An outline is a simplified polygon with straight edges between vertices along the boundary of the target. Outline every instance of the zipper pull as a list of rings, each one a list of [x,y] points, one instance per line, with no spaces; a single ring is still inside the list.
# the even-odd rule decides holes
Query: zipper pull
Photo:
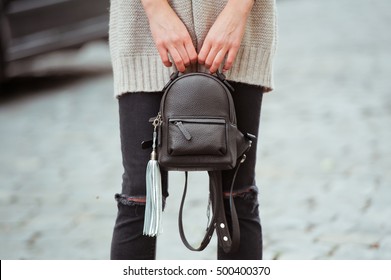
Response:
[[[160,111],[157,116],[149,119],[149,123],[150,121],[155,128],[159,126],[161,126],[162,122],[162,119]]]
[[[154,129],[154,135],[153,135],[155,139],[153,141],[149,141],[152,143],[152,147],[155,148],[158,146],[161,146],[161,136],[160,138],[161,132],[161,126],[163,121],[162,120],[161,112],[158,112],[158,115],[155,117],[150,118],[149,121],[152,125]]]
[[[192,137],[181,121],[176,121],[174,124],[178,127],[186,139],[186,140],[190,141]]]

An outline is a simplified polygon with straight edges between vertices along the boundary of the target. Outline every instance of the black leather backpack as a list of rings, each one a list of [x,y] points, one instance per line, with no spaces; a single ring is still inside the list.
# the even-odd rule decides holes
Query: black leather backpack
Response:
[[[235,109],[231,93],[232,87],[226,80],[224,75],[218,72],[214,75],[203,73],[191,73],[181,75],[177,72],[172,74],[170,80],[165,87],[158,115],[152,120],[157,136],[156,148],[158,161],[161,167],[167,170],[185,171],[186,178],[182,200],[179,213],[179,227],[181,238],[186,247],[195,251],[201,251],[207,246],[213,234],[214,229],[216,229],[219,241],[225,252],[236,251],[239,245],[240,235],[239,224],[232,195],[232,190],[235,178],[240,165],[245,159],[245,152],[250,149],[252,140],[255,136],[241,133],[237,128]],[[202,241],[198,248],[192,247],[186,239],[183,228],[182,215],[187,188],[188,171],[201,171],[208,171],[210,180],[210,197],[212,204],[213,216]],[[228,226],[224,210],[221,171],[236,168],[235,174],[231,185],[230,206],[232,224]]]

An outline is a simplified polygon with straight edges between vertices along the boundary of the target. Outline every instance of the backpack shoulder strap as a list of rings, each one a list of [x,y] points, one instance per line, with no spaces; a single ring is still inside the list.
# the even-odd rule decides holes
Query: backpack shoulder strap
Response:
[[[211,221],[206,230],[206,232],[203,239],[202,240],[200,245],[196,248],[194,247],[188,242],[184,232],[183,223],[183,211],[187,190],[188,177],[188,173],[186,170],[185,175],[185,180],[184,189],[181,202],[180,207],[178,218],[178,223],[180,235],[183,243],[189,250],[196,251],[201,251],[205,249],[209,243],[212,237],[215,227],[214,228],[216,214],[215,210],[216,204],[215,206],[212,202],[213,208],[213,215]]]
[[[185,175],[185,183],[179,213],[178,220],[179,230],[182,241],[187,248],[193,251],[201,251],[207,247],[212,237],[215,227],[219,241],[225,253],[238,251],[240,243],[240,231],[239,222],[233,197],[233,188],[237,173],[241,164],[246,159],[244,154],[238,161],[232,181],[230,189],[230,194],[229,201],[231,221],[231,230],[228,224],[226,218],[224,207],[224,203],[222,187],[221,171],[208,171],[210,183],[209,181],[210,194],[212,202],[213,215],[211,221],[206,230],[206,232],[200,246],[196,248],[190,245],[185,236],[183,225],[183,211],[185,199],[187,191],[188,173],[186,170]]]

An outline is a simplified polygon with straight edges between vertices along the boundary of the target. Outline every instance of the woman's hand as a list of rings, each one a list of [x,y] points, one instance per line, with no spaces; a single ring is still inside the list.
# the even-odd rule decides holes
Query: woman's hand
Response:
[[[209,70],[212,73],[216,72],[219,68],[225,57],[227,57],[223,68],[223,72],[228,71],[232,66],[237,54],[244,34],[247,18],[255,0],[229,0],[227,4],[214,23],[207,35],[198,56],[198,62],[205,65]]]
[[[183,23],[176,14],[166,0],[142,0],[143,5],[149,20],[150,28],[158,51],[164,65],[168,67],[172,66],[172,63],[169,58],[169,53],[172,58],[178,71],[183,72],[185,71],[186,66],[197,62],[197,54],[188,31]]]

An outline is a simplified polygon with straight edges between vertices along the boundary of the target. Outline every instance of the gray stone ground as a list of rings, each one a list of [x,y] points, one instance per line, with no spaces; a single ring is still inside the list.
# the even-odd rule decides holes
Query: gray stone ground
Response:
[[[391,94],[390,89],[391,57],[389,50],[391,43],[388,28],[391,24],[391,3],[387,0],[370,1],[360,0],[297,0],[293,1],[278,1],[280,37],[276,68],[276,92],[265,96],[262,116],[258,171],[258,180],[261,190],[260,200],[264,234],[264,259],[391,259],[391,227],[390,223],[391,175]],[[60,69],[35,78],[22,78],[11,81],[0,104],[0,259],[107,259],[115,213],[113,194],[119,190],[122,171],[118,130],[117,103],[112,97],[112,81],[106,44],[93,44],[76,53],[48,55],[41,66],[37,61],[34,67],[42,73],[59,64],[63,65]],[[164,218],[165,231],[159,240],[157,258],[162,259],[215,259],[215,243],[201,253],[190,252],[182,244],[179,238],[176,222],[183,176],[174,172],[171,176],[171,194]],[[194,191],[185,214],[189,221],[205,221],[206,197]],[[197,188],[206,188],[205,174],[192,175],[191,185]],[[188,222],[187,227],[190,240],[198,241],[202,230]]]

